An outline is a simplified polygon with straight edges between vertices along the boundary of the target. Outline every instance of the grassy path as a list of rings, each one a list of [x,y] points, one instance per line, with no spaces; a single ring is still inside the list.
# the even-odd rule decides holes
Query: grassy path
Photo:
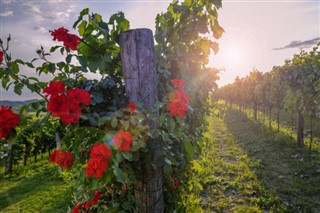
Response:
[[[20,169],[20,174],[16,177],[6,178],[0,177],[0,212],[13,213],[66,213],[71,203],[73,191],[71,184],[64,181],[57,177],[57,170],[54,164],[48,164],[48,160],[43,160],[37,163],[32,164]]]
[[[299,149],[296,144],[287,136],[268,131],[254,122],[238,111],[228,110],[224,118],[208,117],[208,129],[204,136],[202,143],[203,154],[199,162],[203,169],[198,172],[198,178],[200,178],[204,187],[202,194],[202,207],[207,212],[293,212],[295,213],[304,212],[309,213],[316,212],[320,212],[320,164],[319,153],[308,154],[303,149]]]
[[[274,211],[281,211],[282,208],[280,199],[266,190],[262,182],[257,177],[251,168],[253,163],[248,156],[244,149],[239,145],[234,137],[229,131],[223,120],[215,117],[208,117],[208,129],[204,134],[202,145],[203,152],[199,162],[203,166],[203,170],[198,173],[198,177],[202,179],[202,183],[204,186],[204,190],[202,194],[202,208],[207,212],[248,212],[252,213],[257,212]]]
[[[235,136],[237,142],[254,162],[254,168],[259,179],[265,183],[267,188],[282,198],[283,203],[287,206],[286,209],[290,212],[320,212],[320,156],[318,152],[309,153],[306,147],[305,149],[298,148],[296,142],[283,132],[278,133],[270,131],[266,127],[256,123],[252,120],[247,118],[244,114],[238,111],[229,109],[227,112],[224,120],[229,132]]]

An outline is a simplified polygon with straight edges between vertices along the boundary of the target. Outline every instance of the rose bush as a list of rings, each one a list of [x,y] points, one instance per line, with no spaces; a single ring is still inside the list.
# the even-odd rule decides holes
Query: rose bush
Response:
[[[4,62],[0,67],[0,77],[3,88],[8,89],[13,86],[16,93],[20,95],[24,86],[37,94],[43,99],[29,106],[37,111],[37,116],[42,116],[40,112],[46,112],[46,116],[51,116],[59,121],[65,131],[61,141],[62,149],[53,151],[49,161],[57,163],[61,167],[67,169],[62,172],[72,174],[79,187],[76,193],[73,212],[97,212],[106,210],[113,212],[135,211],[137,204],[134,194],[134,185],[136,181],[136,167],[142,156],[148,156],[148,149],[146,145],[148,140],[155,140],[160,141],[155,148],[161,160],[160,164],[164,169],[164,190],[167,211],[184,207],[183,196],[193,190],[189,180],[192,173],[189,164],[200,150],[196,143],[200,134],[198,130],[193,129],[200,123],[199,118],[203,118],[202,110],[205,99],[214,85],[196,92],[196,83],[189,84],[194,78],[188,67],[194,68],[196,73],[200,70],[208,70],[203,66],[204,60],[192,61],[190,67],[184,64],[187,60],[183,59],[180,64],[170,65],[162,55],[158,58],[159,90],[159,102],[154,106],[154,110],[160,112],[158,117],[148,111],[143,110],[139,103],[129,103],[125,93],[120,52],[118,41],[120,33],[129,29],[129,23],[121,12],[113,15],[105,22],[99,14],[89,14],[89,9],[83,9],[73,27],[78,30],[78,35],[69,33],[68,29],[61,27],[50,32],[54,40],[63,44],[51,47],[49,53],[42,47],[37,51],[38,57],[29,62],[25,62],[19,59],[13,60],[7,53],[8,49],[0,41]],[[201,8],[205,7],[212,12],[212,3],[203,4],[201,2],[193,5],[197,10],[176,2],[169,7],[167,12],[172,15],[162,15],[157,17],[157,40],[156,55],[160,55],[160,51],[167,53],[160,38],[159,33],[166,30],[168,24],[181,13],[190,8],[190,16]],[[36,70],[37,75],[49,74],[54,78],[49,82],[42,82],[38,78],[25,76],[20,73],[20,65]],[[188,45],[203,57],[207,57],[210,51],[208,46],[200,45],[200,41],[206,41],[201,38],[197,39],[193,37],[197,42],[186,42],[184,46]],[[208,85],[217,78],[213,70],[209,79],[205,74],[196,79],[204,85]],[[47,58],[54,52],[60,52],[64,60],[52,62]],[[87,79],[84,74],[89,72],[99,73],[101,77],[98,81]],[[199,23],[198,27],[204,34],[204,27],[209,27],[209,23]],[[222,30],[215,20],[215,35]],[[151,129],[149,125],[150,121],[158,124],[156,129]],[[197,104],[199,113],[191,108],[192,102]],[[209,17],[210,15],[196,12],[197,16]],[[180,74],[172,70],[167,69],[178,69]],[[28,109],[22,108],[21,113]],[[209,19],[214,19],[212,14]],[[159,27],[162,23],[163,28]]]
[[[172,91],[167,99],[164,99],[164,103],[168,100],[171,102],[166,104],[159,103],[157,107],[161,110],[162,122],[159,122],[159,129],[151,132],[147,119],[149,112],[140,112],[134,102],[120,108],[110,107],[110,112],[102,116],[93,111],[98,104],[104,101],[97,98],[97,93],[93,90],[89,91],[95,85],[89,80],[85,79],[80,72],[76,79],[70,78],[73,73],[85,68],[70,64],[70,57],[76,56],[80,63],[85,60],[90,64],[89,56],[85,59],[80,49],[84,49],[83,43],[92,49],[91,44],[86,44],[85,39],[69,33],[67,29],[62,27],[50,32],[54,40],[63,42],[63,46],[55,46],[51,51],[59,49],[62,54],[66,49],[67,53],[66,61],[54,64],[45,59],[49,54],[45,52],[43,48],[37,51],[40,59],[46,60],[41,67],[37,67],[38,72],[53,73],[60,70],[63,74],[55,78],[47,84],[32,78],[22,78],[17,74],[19,82],[14,82],[15,86],[21,83],[39,94],[47,104],[40,101],[37,107],[37,111],[47,111],[53,118],[58,118],[68,131],[63,139],[62,149],[54,150],[50,157],[49,162],[53,162],[62,168],[72,170],[73,166],[77,170],[74,174],[78,179],[82,193],[77,196],[80,201],[74,207],[73,212],[89,211],[96,211],[101,208],[110,208],[119,202],[123,202],[123,196],[126,196],[125,206],[119,206],[114,208],[127,210],[136,206],[136,202],[133,195],[133,188],[135,180],[134,162],[139,161],[139,151],[147,152],[145,144],[149,137],[155,138],[167,129],[166,121],[170,114],[170,125],[175,122],[182,123],[182,120],[175,120],[176,115],[181,118],[185,117],[188,107],[189,97],[183,88],[187,82],[179,79],[172,80]],[[12,119],[10,125],[1,125],[6,139],[9,131],[18,124],[19,117],[4,106],[0,112],[8,111],[4,119]],[[7,61],[8,69],[15,63],[33,67],[33,63],[18,61]],[[101,190],[93,199],[86,200],[91,190]],[[103,203],[108,205],[97,205],[102,195],[105,199]],[[119,189],[123,195],[119,198],[113,194]],[[71,50],[80,52],[78,56],[71,54]],[[127,103],[126,98],[123,94],[121,103]],[[104,191],[100,189],[108,186],[112,187]],[[81,173],[77,171],[85,166]],[[30,80],[37,81],[30,85]],[[106,82],[111,85],[111,79]],[[110,101],[114,102],[115,96]],[[175,130],[171,128],[172,134]],[[73,150],[67,147],[74,147]],[[108,89],[103,91],[110,92]]]

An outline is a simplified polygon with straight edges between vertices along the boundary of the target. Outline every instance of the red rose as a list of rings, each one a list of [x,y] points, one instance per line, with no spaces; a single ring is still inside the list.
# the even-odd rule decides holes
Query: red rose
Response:
[[[68,33],[68,30],[62,27],[53,31],[49,31],[53,37],[53,41],[54,40],[62,41],[64,46],[68,49],[75,50],[77,50],[77,47],[80,42],[80,38],[77,35]]]
[[[96,191],[94,192],[95,198],[100,199],[101,197],[101,195],[99,191]]]
[[[80,42],[80,38],[77,35],[73,34],[66,34],[64,39],[63,42],[64,46],[68,49],[75,50],[77,50],[77,47]]]
[[[168,104],[168,108],[170,109],[170,115],[173,116],[185,117],[185,116],[187,109],[187,103],[180,101],[176,101],[178,102],[172,102]]]
[[[136,108],[137,108],[135,103],[131,102],[130,102],[128,107],[131,113],[132,112],[136,110]]]
[[[173,190],[174,190],[181,185],[180,184],[180,183],[178,179],[174,177],[172,179],[173,183],[174,184],[169,187]]]
[[[86,202],[84,206],[86,209],[90,208],[91,204],[90,202]]]
[[[63,41],[65,36],[68,32],[68,30],[62,27],[53,31],[48,31],[51,32],[51,36],[55,37],[52,39],[54,40]]]
[[[69,152],[64,152],[64,153],[61,159],[62,159],[62,163],[61,166],[62,168],[66,168],[67,169],[71,167],[74,161],[74,159],[71,153]]]
[[[88,105],[91,103],[90,93],[85,90],[76,88],[75,88],[68,90],[67,94],[70,98],[72,102],[79,104]]]
[[[66,151],[60,150],[54,150],[50,157],[49,162],[54,162],[62,168],[68,169],[69,168],[72,166],[74,159],[71,153]]]
[[[91,200],[92,204],[94,205],[98,204],[99,199],[95,198]]]
[[[170,114],[171,116],[175,116],[184,117],[188,109],[188,103],[190,99],[189,97],[182,88],[175,90],[172,92],[171,92],[169,96],[170,102],[168,105],[169,111],[170,109]]]
[[[56,160],[57,152],[58,154],[59,150],[54,150],[51,154],[49,160],[49,162],[55,162]]]
[[[69,101],[63,104],[59,109],[59,115],[61,119],[62,122],[66,124],[72,124],[70,123],[76,124],[80,118],[82,109],[80,106],[74,103],[69,100]]]
[[[109,166],[107,161],[95,159],[90,159],[87,163],[87,169],[85,171],[88,176],[88,177],[92,177],[94,174],[96,178],[102,178],[104,173],[107,171]]]
[[[174,184],[176,187],[180,186],[180,183],[178,179],[177,178],[173,178]]]
[[[171,81],[175,88],[176,87],[178,88],[183,86],[187,83],[183,80],[179,79],[175,79]]]
[[[48,111],[51,112],[53,117],[60,117],[61,111],[62,110],[61,107],[63,104],[64,103],[68,102],[68,98],[67,95],[63,94],[59,96],[53,96],[51,97],[47,106]]]
[[[80,213],[80,209],[82,208],[83,203],[81,203],[77,204],[77,206],[73,209],[72,213]]]
[[[98,204],[98,202],[101,197],[101,195],[99,191],[96,191],[94,192],[95,198],[91,200],[92,205],[94,205]]]
[[[0,139],[4,138],[7,139],[9,138],[10,133],[14,127],[18,125],[20,122],[20,118],[18,114],[12,112],[11,107],[3,106],[1,106],[0,109]]]
[[[170,100],[173,102],[177,102],[180,101],[185,102],[189,102],[190,100],[189,96],[188,96],[184,90],[185,89],[179,88],[181,89],[175,90],[172,92],[171,92],[169,96],[170,96]]]
[[[105,143],[96,143],[98,144],[93,144],[95,145],[91,148],[90,153],[90,157],[92,158],[99,159],[103,159],[101,158],[107,159],[111,157],[112,155],[111,149],[108,148]]]
[[[100,178],[104,176],[102,175],[107,171],[109,166],[108,163],[109,159],[112,155],[112,153],[111,149],[107,147],[105,143],[99,143],[101,144],[96,144],[91,148],[90,153],[90,159],[87,163],[87,167],[85,171],[88,176],[88,177],[92,177],[94,174],[96,178]]]
[[[89,93],[85,90],[74,88],[66,92],[63,82],[59,81],[60,82],[51,82],[48,87],[44,88],[44,93],[47,93],[46,97],[50,96],[49,102],[47,106],[48,111],[51,112],[53,117],[60,117],[61,121],[66,124],[73,124],[77,123],[80,118],[82,109],[80,104],[89,105],[91,101]]]
[[[61,81],[55,82],[53,81],[48,84],[50,85],[46,87],[43,91],[45,93],[47,93],[46,97],[50,96],[48,95],[54,96],[59,95],[65,92],[65,87],[63,82]]]
[[[2,64],[3,60],[4,53],[1,51],[0,52],[0,64]]]
[[[126,132],[119,132],[113,137],[112,141],[117,150],[120,151],[128,152],[130,151],[130,147],[133,142],[132,135],[130,133]]]

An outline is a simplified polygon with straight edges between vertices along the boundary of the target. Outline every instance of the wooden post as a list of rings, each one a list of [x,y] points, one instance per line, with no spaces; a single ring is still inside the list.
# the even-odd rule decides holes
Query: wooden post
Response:
[[[158,101],[157,84],[157,75],[155,62],[154,45],[152,31],[148,29],[136,29],[124,32],[120,34],[120,41],[122,68],[124,73],[126,93],[130,101],[141,103],[143,108],[158,117],[158,112],[154,111],[154,104]],[[162,181],[163,170],[161,165],[159,167],[159,159],[157,158],[159,150],[159,141],[155,140],[148,140],[147,145],[149,151],[149,155],[143,155],[140,160],[136,170],[137,181],[135,185],[135,196],[137,199],[139,204],[137,210],[140,213],[149,213],[164,212]],[[156,128],[156,123],[149,120],[150,128]]]

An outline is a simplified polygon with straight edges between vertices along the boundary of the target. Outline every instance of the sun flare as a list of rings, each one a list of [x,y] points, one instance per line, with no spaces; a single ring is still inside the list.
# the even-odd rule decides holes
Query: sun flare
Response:
[[[225,58],[227,63],[239,63],[241,60],[241,53],[239,49],[235,48],[230,48],[226,49],[224,53],[221,54],[223,54]]]

